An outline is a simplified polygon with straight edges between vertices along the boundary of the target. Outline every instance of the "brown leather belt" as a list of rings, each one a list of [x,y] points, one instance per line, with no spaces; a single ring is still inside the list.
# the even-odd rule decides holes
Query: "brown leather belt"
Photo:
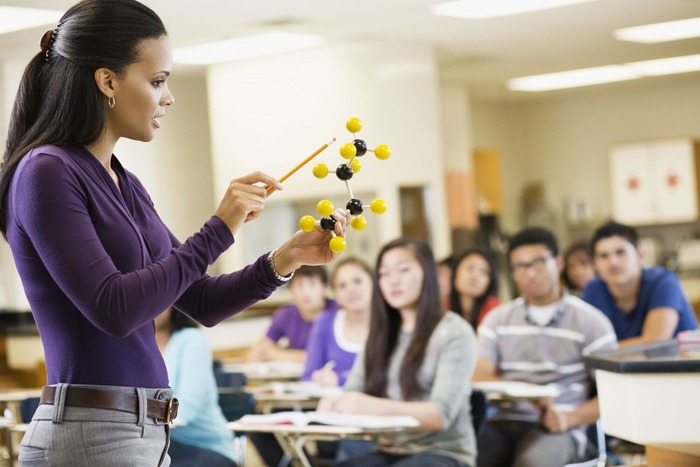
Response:
[[[137,395],[98,389],[69,386],[66,390],[65,406],[69,406],[113,410],[134,414],[138,414],[139,404]],[[179,401],[173,397],[167,400],[147,399],[147,417],[169,422],[175,419],[178,413]],[[56,388],[52,386],[43,386],[40,400],[40,404],[54,404]]]

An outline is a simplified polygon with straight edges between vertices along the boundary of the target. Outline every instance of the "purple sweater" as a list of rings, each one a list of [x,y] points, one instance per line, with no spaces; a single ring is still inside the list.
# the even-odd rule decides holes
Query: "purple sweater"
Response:
[[[146,190],[134,175],[124,169],[113,155],[112,166],[119,178],[121,193],[105,169],[87,149],[43,146],[29,152],[20,163],[11,183],[9,194],[7,238],[44,345],[48,383],[70,383],[160,388],[168,386],[167,371],[155,341],[153,319],[172,304],[204,325],[211,326],[267,297],[280,285],[264,257],[240,271],[216,277],[207,276],[206,268],[235,241],[222,219],[211,217],[200,231],[181,244],[161,221]]]

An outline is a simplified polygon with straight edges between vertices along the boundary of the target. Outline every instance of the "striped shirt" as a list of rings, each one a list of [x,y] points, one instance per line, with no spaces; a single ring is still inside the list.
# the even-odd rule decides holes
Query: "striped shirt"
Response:
[[[602,312],[565,291],[562,298],[556,305],[556,311],[550,321],[541,327],[532,318],[533,311],[522,297],[498,307],[487,315],[478,330],[480,356],[496,364],[500,376],[504,379],[542,385],[556,384],[562,393],[554,401],[555,408],[562,411],[572,410],[590,398],[592,380],[584,367],[583,356],[594,353],[612,350],[618,346],[612,325]],[[520,401],[512,407],[500,408],[491,420],[515,420],[539,422],[540,412],[530,401]]]

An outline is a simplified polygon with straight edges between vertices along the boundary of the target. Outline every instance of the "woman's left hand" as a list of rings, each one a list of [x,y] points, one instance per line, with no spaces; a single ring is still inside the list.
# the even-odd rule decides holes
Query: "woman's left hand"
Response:
[[[339,254],[330,250],[329,243],[332,237],[331,232],[324,230],[317,224],[312,232],[298,231],[276,251],[273,260],[278,273],[282,275],[287,275],[302,265],[322,265],[327,264],[334,260]],[[332,216],[336,221],[334,228],[334,233],[339,236],[344,236],[351,217],[350,213],[344,209],[336,209]]]

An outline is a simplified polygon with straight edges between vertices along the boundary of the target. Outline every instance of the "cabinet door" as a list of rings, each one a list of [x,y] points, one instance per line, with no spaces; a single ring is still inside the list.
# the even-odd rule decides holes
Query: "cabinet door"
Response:
[[[698,210],[698,203],[696,192],[694,144],[690,139],[676,139],[655,142],[650,145],[650,162],[649,166],[652,192],[652,205],[655,216],[657,222],[682,222],[693,221],[697,218]]]
[[[649,163],[650,155],[646,142],[613,146],[610,154],[611,188],[613,207],[613,216],[616,221],[628,224],[647,224],[654,221],[654,214],[652,210],[652,192],[649,175]]]

